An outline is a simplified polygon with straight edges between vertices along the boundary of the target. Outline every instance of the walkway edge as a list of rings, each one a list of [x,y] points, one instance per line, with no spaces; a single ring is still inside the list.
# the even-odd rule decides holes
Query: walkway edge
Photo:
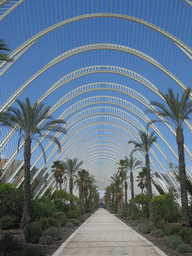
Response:
[[[137,234],[139,238],[140,238],[146,243],[152,247],[153,247],[156,252],[161,256],[168,256],[168,255],[164,253],[164,252],[151,242],[145,238],[133,229],[128,225],[126,224],[118,218],[115,216],[114,216],[115,218],[126,226],[127,226],[133,230],[133,232]]]
[[[54,254],[51,255],[54,256],[58,256],[63,250],[66,246],[76,234],[80,229],[81,231],[81,229],[88,221],[94,214],[94,212],[79,228],[67,238],[63,244],[56,250]]]

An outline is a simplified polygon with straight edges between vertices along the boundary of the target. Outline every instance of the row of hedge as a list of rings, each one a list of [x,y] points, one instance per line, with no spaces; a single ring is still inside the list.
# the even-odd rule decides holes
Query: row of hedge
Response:
[[[162,220],[154,224],[150,224],[147,220],[133,220],[130,216],[126,216],[125,213],[120,213],[122,214],[117,214],[117,217],[119,217],[125,220],[127,224],[128,224],[133,227],[134,227],[141,232],[145,234],[151,234],[149,235],[156,237],[154,238],[159,238],[167,236],[165,240],[166,244],[171,248],[181,253],[185,253],[191,251],[192,239],[192,229],[180,226],[171,225],[171,224],[163,222]]]
[[[68,227],[78,226],[79,225],[90,217],[92,213],[86,213],[81,215],[80,212],[75,211],[71,211],[66,214],[61,212],[56,213],[54,217],[45,217],[38,220],[27,225],[24,230],[24,236],[27,243],[31,243],[30,245],[24,248],[22,244],[10,234],[6,234],[0,241],[0,247],[1,249],[0,256],[12,256],[10,255],[19,256],[43,256],[44,252],[38,247],[32,246],[32,244],[38,244],[36,243],[45,244],[50,244],[54,241],[61,240],[63,232],[66,232]],[[95,210],[91,211],[94,212]]]

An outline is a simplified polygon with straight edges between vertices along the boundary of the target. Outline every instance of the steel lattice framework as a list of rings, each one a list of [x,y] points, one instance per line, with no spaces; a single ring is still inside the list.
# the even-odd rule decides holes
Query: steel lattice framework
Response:
[[[188,87],[192,86],[191,74],[192,70],[192,51],[191,47],[192,29],[192,3],[188,0],[167,0],[163,1],[147,0],[74,0],[70,1],[52,0],[48,1],[38,0],[5,0],[0,2],[0,16],[2,36],[11,49],[10,55],[12,62],[0,62],[1,85],[2,87],[0,97],[1,104],[0,111],[6,110],[10,106],[14,106],[17,98],[22,100],[30,96],[32,102],[41,102],[52,107],[49,114],[55,118],[60,118],[66,120],[67,135],[55,134],[62,144],[62,150],[59,154],[55,145],[51,142],[41,141],[45,149],[47,160],[46,166],[43,160],[43,154],[39,151],[38,144],[33,143],[31,171],[38,169],[31,179],[31,183],[40,175],[46,178],[46,183],[36,189],[35,196],[42,196],[49,187],[54,191],[56,187],[54,177],[51,171],[52,162],[56,160],[64,161],[68,158],[77,158],[84,161],[83,167],[91,172],[98,181],[99,190],[108,185],[111,176],[117,169],[119,160],[130,154],[132,146],[128,144],[128,140],[139,140],[138,134],[139,130],[146,130],[146,126],[152,117],[147,114],[147,110],[154,111],[154,107],[150,105],[151,100],[162,101],[160,91],[166,92],[168,88],[172,88],[176,92],[181,93]],[[170,185],[179,191],[178,184],[170,174],[169,168],[170,164],[178,165],[177,147],[175,137],[176,133],[172,126],[167,123],[161,118],[162,123],[151,125],[150,130],[155,132],[158,138],[150,152],[152,172],[158,174],[160,178],[154,176],[154,180],[167,192]],[[1,160],[6,159],[5,163],[1,166],[7,182],[20,186],[23,180],[22,172],[23,160],[22,154],[24,142],[17,148],[17,135],[14,130],[3,128],[0,134]],[[191,120],[186,120],[184,132],[185,139],[185,154],[188,178],[192,179],[191,167],[192,153],[191,141],[192,133],[192,125]],[[144,156],[139,152],[135,154],[144,164]],[[11,171],[12,166],[17,162],[16,167]],[[136,193],[140,192],[135,184]],[[154,186],[153,193],[158,193]]]

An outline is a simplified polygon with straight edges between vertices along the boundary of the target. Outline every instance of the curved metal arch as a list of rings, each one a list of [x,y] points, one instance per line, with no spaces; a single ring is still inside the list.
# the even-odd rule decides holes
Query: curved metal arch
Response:
[[[42,37],[56,29],[74,22],[86,19],[99,18],[103,18],[101,17],[108,18],[117,18],[131,21],[142,24],[143,25],[147,27],[156,31],[164,36],[165,36],[170,40],[177,46],[190,58],[191,58],[192,52],[191,48],[180,40],[168,32],[160,28],[159,27],[148,22],[138,18],[126,15],[119,14],[101,13],[94,13],[90,14],[87,14],[75,17],[65,20],[45,29],[32,37],[25,42],[10,54],[10,58],[14,58],[19,54],[20,56],[29,48]],[[6,64],[4,63],[3,62],[4,65],[0,67],[1,68]]]
[[[106,49],[122,51],[128,53],[135,55],[145,60],[158,68],[166,74],[172,79],[184,90],[187,88],[179,79],[166,69],[159,63],[152,58],[145,54],[137,50],[135,50],[129,47],[119,45],[111,44],[95,44],[91,50],[90,48],[80,49],[83,47],[78,47],[78,49],[80,48],[79,52],[78,53],[88,51],[93,50],[98,50],[100,45],[100,49],[105,49],[104,47],[105,45]],[[61,61],[76,54],[78,54],[76,52],[72,53],[66,57],[60,58],[61,55],[59,56],[55,59],[50,62],[30,78],[22,85],[15,92],[12,96],[8,98],[2,106],[1,105],[0,111],[4,110],[12,104],[27,87],[33,81],[40,75],[47,70]],[[46,97],[56,89],[55,87],[54,89],[54,84],[46,93]],[[66,76],[71,78],[71,76],[73,72]],[[40,102],[45,98],[44,96],[38,101]],[[83,69],[79,69],[78,72],[81,70],[85,70]],[[94,73],[98,72],[96,69],[95,72],[92,73]],[[3,70],[0,74],[2,75]],[[75,71],[75,75],[76,73],[78,71]],[[116,73],[115,71],[114,69],[114,73]]]
[[[166,180],[164,178],[161,174],[162,173],[159,173],[159,172],[155,165],[154,166],[152,159],[151,161],[152,166],[153,165],[155,169],[159,174],[161,176],[163,181],[165,182],[165,187],[166,185],[168,189],[169,186],[167,184]],[[87,145],[92,143],[93,142],[89,142],[85,145],[87,149]],[[144,158],[142,155],[141,157],[143,160],[144,162]],[[93,162],[93,159],[91,159],[91,162]],[[111,142],[110,140],[109,142]],[[139,153],[138,151],[137,153]],[[98,136],[99,136],[99,135],[98,134]],[[103,141],[103,140],[102,139],[102,141]],[[105,140],[104,139],[104,141],[105,141]],[[111,147],[111,146],[110,145],[110,147]],[[62,158],[62,160],[63,160],[63,159]],[[115,166],[116,168],[116,165]]]
[[[51,115],[55,110],[74,97],[76,91],[79,92],[77,95],[79,95],[85,92],[85,89],[87,93],[89,90],[88,91],[89,86],[91,88],[90,91],[98,90],[99,89],[103,90],[104,89],[103,87],[99,88],[97,86],[101,84],[102,86],[105,85],[111,85],[112,87],[111,91],[112,90],[115,91],[122,92],[122,90],[125,95],[128,95],[137,100],[147,107],[148,108],[153,111],[153,107],[151,105],[150,107],[150,102],[144,97],[136,91],[130,88],[119,84],[113,83],[91,83],[93,84],[88,84],[77,88],[70,92],[65,96],[60,99],[52,108],[50,112]],[[7,134],[1,144],[1,147],[3,151],[3,149],[11,138],[14,132],[14,130]],[[152,127],[161,138],[167,144],[166,140],[161,136],[159,130],[158,132],[156,128],[153,124],[153,127]],[[191,125],[187,120],[186,124],[188,128],[192,131],[192,127]],[[176,135],[174,130],[173,130],[170,125],[168,128],[170,127],[174,135]],[[170,148],[170,144],[166,145]],[[174,154],[177,158],[177,154],[175,153]],[[157,95],[161,96],[160,95],[159,92]],[[153,87],[157,89],[154,85]],[[93,85],[93,89],[92,87]]]
[[[125,73],[125,76],[129,77],[137,81],[142,83],[149,88],[156,88],[155,86],[146,79],[138,74],[130,70],[124,69],[123,69]],[[65,98],[65,96],[60,99],[51,109],[50,111],[50,115],[58,108],[63,104],[67,102],[70,99],[72,99],[75,91],[74,89],[71,93],[69,92]],[[15,132],[15,131],[13,128],[4,138],[0,143],[0,147],[3,151],[3,149],[11,138]],[[83,91],[86,86],[82,87],[84,86],[80,87],[79,86],[79,90],[82,91]],[[119,67],[115,67],[107,66],[108,68],[111,67],[111,70],[118,68]],[[62,86],[69,81],[68,80],[63,83],[62,81],[62,84],[59,86]],[[78,70],[72,73],[76,73],[77,72],[78,74]],[[42,101],[42,97],[39,101],[40,102]],[[142,97],[140,94],[139,98]],[[69,98],[68,98],[70,95],[72,96]],[[98,68],[94,66],[96,69]],[[70,73],[69,76],[70,78]],[[92,68],[91,66],[90,68]],[[139,76],[139,80],[138,78]],[[78,88],[76,89],[78,90]],[[89,88],[89,85],[88,86]]]
[[[141,113],[140,117],[143,118],[143,115],[145,114]],[[6,165],[10,164],[8,160],[6,164],[8,164]],[[143,120],[146,122],[144,119]],[[70,114],[71,114],[71,113],[70,112]],[[11,158],[10,157],[10,159],[11,159]]]
[[[128,108],[128,110],[130,110],[134,113],[135,113],[146,122],[148,122],[149,120],[149,119],[146,121],[143,117],[144,115],[145,114],[138,109],[139,110],[141,114],[139,115],[138,115],[139,114],[135,112]],[[8,166],[9,163],[10,165],[11,161],[11,157],[9,161],[6,161],[8,162],[4,165],[6,165],[4,168],[6,168],[6,166]],[[123,106],[125,109],[125,106],[124,105],[120,105]],[[70,110],[71,111],[67,111],[70,112],[70,115],[72,111]],[[31,151],[33,152],[35,149],[35,148]],[[118,103],[114,104],[117,105],[117,104]],[[15,153],[16,155],[16,150]],[[105,98],[106,100],[106,97]],[[95,102],[94,103],[95,105]]]
[[[15,3],[14,2],[14,1],[9,0],[5,0],[0,4],[0,8],[1,7],[7,3],[9,3],[9,10],[8,8],[8,10],[4,12],[4,14],[0,16],[0,21],[5,18],[8,14],[21,4],[21,3],[25,1],[26,0],[20,0]],[[12,2],[11,3],[12,6],[10,8],[10,3],[8,2]]]
[[[163,167],[161,163],[160,163],[158,158],[154,156],[156,156],[156,155],[153,151],[152,149],[151,151],[154,157],[157,161],[157,163],[158,161],[160,165],[165,172],[166,173],[168,174],[169,177],[169,175],[164,167],[164,165]],[[157,143],[156,147],[157,147],[159,151],[165,159],[167,161],[168,161],[165,155],[159,147]],[[139,139],[138,135],[133,134],[135,135],[133,136],[135,136]],[[129,135],[131,133],[132,135],[132,133],[129,129]],[[71,144],[74,144],[77,142],[75,140],[74,143]],[[159,173],[158,169],[157,172]],[[171,179],[172,181],[172,178]]]
[[[107,104],[111,104],[123,107],[123,108],[127,109],[135,114],[139,117],[145,122],[148,123],[150,120],[141,110],[134,105],[129,102],[116,97],[108,96],[92,96],[94,97],[87,98],[77,103],[72,105],[70,110],[70,107],[62,114],[66,116],[67,112],[74,113],[72,112],[76,111],[81,108],[77,108],[76,110],[73,110],[75,105],[79,105],[80,102],[83,102],[88,99],[92,99],[96,100],[91,104],[97,104],[106,103],[106,98],[107,99],[111,99],[107,102]],[[176,136],[176,132],[174,130],[168,123],[164,121],[164,118],[159,117],[169,129],[173,134],[175,136]],[[184,146],[184,147],[189,157],[192,159],[192,153],[189,149],[185,143]],[[164,140],[162,134],[161,136],[159,131],[158,134],[162,140],[166,143],[166,140]],[[99,97],[103,97],[105,100],[97,102],[97,99],[99,99]],[[84,107],[89,105],[90,103],[90,101],[87,102],[89,103],[83,103],[83,105]],[[152,126],[151,124],[151,128],[153,128],[156,132],[158,131],[153,124]],[[112,102],[112,99],[116,99],[116,103]],[[149,109],[150,108],[152,111],[153,109],[152,105],[151,108],[150,107],[146,105]],[[124,104],[120,104],[121,100],[123,103]],[[178,155],[177,158],[178,160]]]

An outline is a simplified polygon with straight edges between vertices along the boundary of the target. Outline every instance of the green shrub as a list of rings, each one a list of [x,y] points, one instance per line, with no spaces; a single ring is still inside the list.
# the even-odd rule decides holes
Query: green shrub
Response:
[[[65,225],[67,218],[65,213],[61,212],[57,212],[54,217],[57,219],[60,225],[61,226],[65,226]]]
[[[164,237],[164,234],[162,230],[154,230],[154,236],[155,238],[159,238]]]
[[[12,185],[7,183],[0,183],[0,195],[2,207],[2,215],[4,216],[9,215],[13,215],[18,217],[20,223],[21,216],[22,218],[23,206],[23,191],[21,188],[17,189]]]
[[[139,224],[135,221],[133,221],[131,225],[133,226],[137,226]]]
[[[167,245],[171,247],[172,249],[176,249],[178,245],[182,244],[183,242],[181,238],[179,236],[175,235],[170,235],[172,236],[167,237],[165,241]]]
[[[75,226],[78,226],[80,224],[80,220],[78,219],[71,219],[68,221],[72,222]]]
[[[141,225],[139,230],[145,234],[151,233],[149,232],[152,230],[151,226],[147,224],[142,224],[144,225]]]
[[[52,244],[52,240],[53,240],[51,236],[47,235],[42,237],[41,236],[39,243],[42,244]]]
[[[7,235],[6,233],[0,241],[0,247],[2,252],[9,252],[18,251],[16,250],[20,251],[22,250],[22,246],[20,242],[16,239],[14,239],[13,235],[8,233]]]
[[[65,227],[74,227],[74,224],[72,223],[73,222],[67,221],[65,225]]]
[[[43,231],[49,228],[50,227],[48,222],[48,218],[44,217],[45,218],[40,218],[40,220],[38,222],[42,230]]]
[[[77,218],[82,222],[83,222],[87,219],[86,218],[85,216],[81,216]]]
[[[36,200],[32,201],[31,214],[32,220],[38,220],[42,217],[53,217],[54,214],[57,210],[53,202],[48,199],[44,198],[40,198],[42,199],[34,199]]]
[[[184,243],[182,243],[178,245],[176,249],[178,252],[182,253],[186,253],[191,251],[191,250],[190,246]]]
[[[2,221],[2,225],[4,230],[9,229],[15,228],[18,227],[19,223],[18,225],[19,221],[19,217],[14,215],[5,215],[7,216],[3,216]],[[0,223],[1,225],[1,220]]]
[[[181,239],[185,242],[183,243],[190,244],[190,241],[192,244],[192,229],[188,230],[187,228],[183,227],[179,230],[178,235],[179,237],[180,235]]]
[[[73,210],[74,211],[71,211],[67,212],[67,217],[68,219],[77,218],[79,217],[79,213],[78,212]]]
[[[37,247],[29,247],[25,248],[22,252],[22,256],[43,256],[45,255],[42,249],[41,249]]]
[[[58,227],[52,227],[48,228],[48,229],[44,231],[44,236],[51,236],[53,240],[58,241],[56,240],[61,240],[62,232],[62,228]]]
[[[40,238],[41,237],[43,233],[41,227],[38,222],[36,222],[32,224],[29,224],[25,227],[24,232],[25,239],[27,243],[38,243]]]
[[[132,225],[132,224],[134,221],[135,220],[130,220],[129,219],[128,224]]]
[[[52,217],[48,217],[47,219],[48,221],[49,227],[59,227],[59,223],[56,219]]]

